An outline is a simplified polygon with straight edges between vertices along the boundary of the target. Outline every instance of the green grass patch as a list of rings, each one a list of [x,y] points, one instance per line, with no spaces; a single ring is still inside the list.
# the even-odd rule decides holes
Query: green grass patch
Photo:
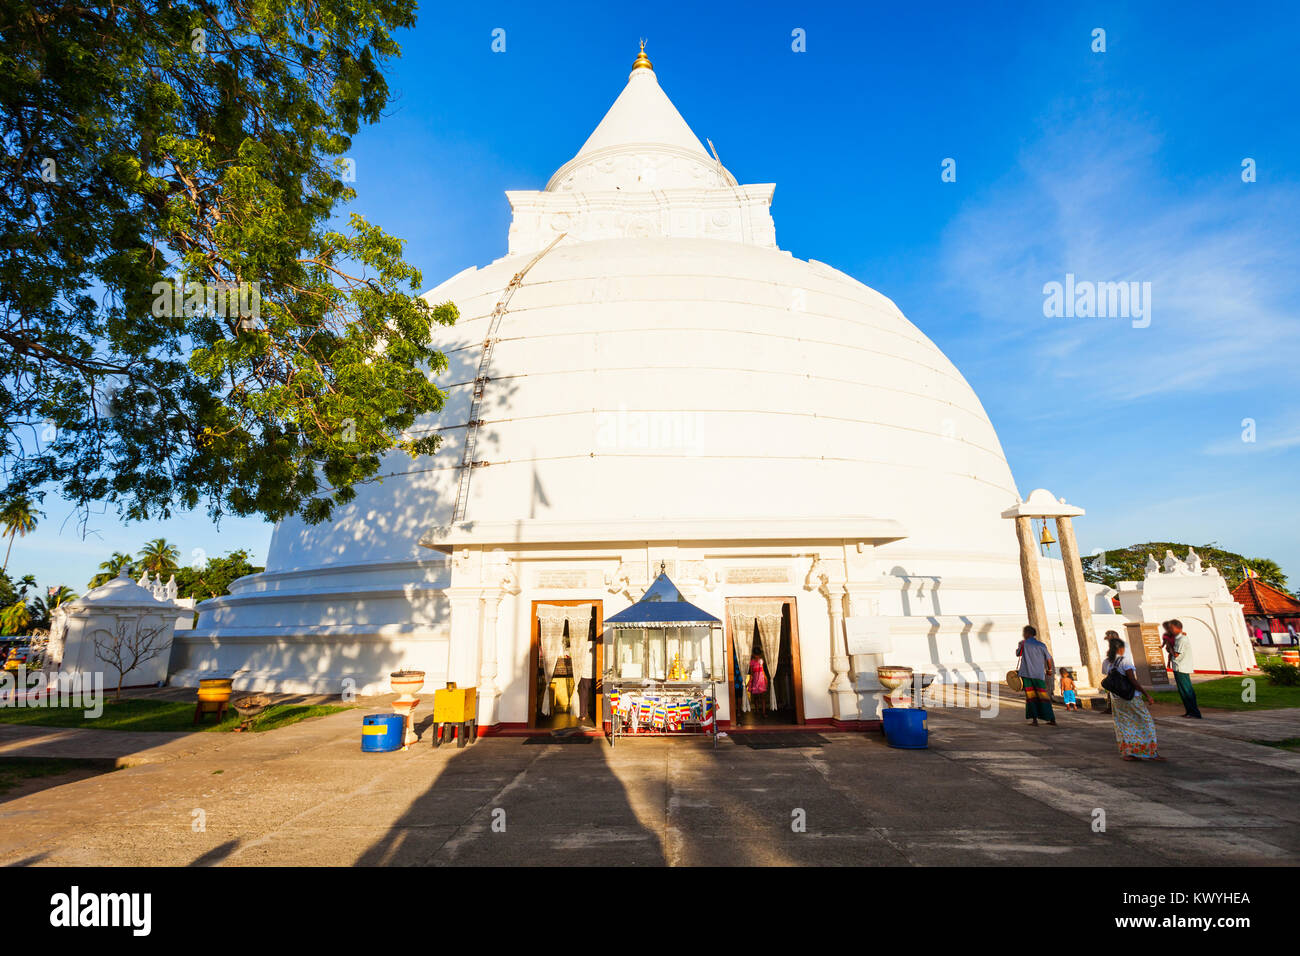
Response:
[[[0,758],[0,795],[8,792],[27,780],[60,775],[80,770],[89,769],[103,770],[103,768],[87,761],[72,759],[48,759]]]
[[[1256,701],[1250,702],[1242,701],[1244,677],[1229,677],[1193,684],[1199,706],[1240,711],[1250,710],[1300,707],[1300,686],[1281,686],[1270,684],[1265,677],[1259,675],[1248,678],[1254,681]],[[1171,692],[1161,691],[1153,695],[1158,702],[1180,704],[1180,699],[1176,691]]]
[[[326,716],[353,708],[347,705],[303,704],[282,704],[268,707],[257,719],[250,729],[254,732],[260,732],[278,729],[308,719]],[[232,726],[223,722],[221,730],[232,730],[239,722],[237,717]]]
[[[1260,740],[1254,741],[1254,743],[1268,746],[1295,752],[1300,752],[1300,737],[1294,737],[1276,741]]]
[[[231,732],[240,725],[240,718],[233,709],[228,710],[224,719],[218,724],[210,715],[199,725],[193,723],[195,705],[194,701],[174,701],[147,699],[125,699],[115,702],[105,700],[102,715],[88,718],[82,708],[0,707],[0,723],[53,727],[129,731],[204,732]],[[308,719],[327,715],[352,708],[344,705],[310,704],[278,704],[267,708],[251,727],[254,732],[278,729]]]

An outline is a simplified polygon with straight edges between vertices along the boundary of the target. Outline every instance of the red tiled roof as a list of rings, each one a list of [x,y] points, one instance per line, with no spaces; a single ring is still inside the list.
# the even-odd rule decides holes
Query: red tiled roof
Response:
[[[1300,616],[1300,602],[1290,595],[1256,578],[1248,578],[1232,591],[1232,595],[1237,602],[1242,605],[1244,614],[1258,616]]]

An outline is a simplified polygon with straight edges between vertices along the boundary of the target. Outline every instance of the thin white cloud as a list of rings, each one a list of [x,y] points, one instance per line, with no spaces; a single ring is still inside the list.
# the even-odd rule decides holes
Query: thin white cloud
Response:
[[[1202,453],[1209,455],[1241,455],[1280,452],[1300,447],[1300,429],[1294,427],[1279,434],[1270,435],[1266,430],[1262,435],[1257,423],[1254,434],[1254,440],[1248,441],[1240,437],[1225,439],[1207,444],[1202,449]]]
[[[1174,184],[1158,164],[1162,142],[1140,121],[1094,105],[1071,121],[1050,121],[1039,139],[1025,148],[1016,171],[978,195],[959,213],[944,235],[946,284],[975,313],[989,344],[1026,350],[1027,367],[1050,375],[1053,384],[1078,384],[1094,396],[1122,400],[1196,390],[1201,393],[1238,389],[1265,376],[1291,372],[1295,356],[1295,305],[1300,295],[1300,191],[1289,185],[1245,184],[1230,165],[1215,182]],[[1152,316],[1150,328],[1134,328],[1126,318],[1045,318],[1042,313],[1044,283],[1063,280],[1067,272],[1082,280],[1151,282]]]

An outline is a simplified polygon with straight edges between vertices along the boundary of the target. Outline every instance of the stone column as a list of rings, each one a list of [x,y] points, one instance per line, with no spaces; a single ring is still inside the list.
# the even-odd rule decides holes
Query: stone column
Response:
[[[827,599],[830,630],[830,653],[833,678],[829,688],[832,700],[834,718],[843,721],[859,719],[858,696],[849,675],[851,662],[848,654],[843,622],[843,599],[845,591],[842,582],[832,582],[824,577],[819,592]]]
[[[859,718],[865,720],[880,719],[885,702],[884,697],[885,690],[878,680],[878,668],[885,663],[883,652],[849,659],[853,665],[851,676],[858,700]],[[879,586],[872,584],[846,582],[845,589],[849,596],[849,619],[880,616]]]
[[[506,593],[504,589],[485,592],[482,608],[482,645],[478,684],[478,721],[482,727],[491,727],[499,723],[499,701],[501,693],[497,680],[498,672],[498,636],[497,629],[500,605]]]
[[[1081,660],[1087,672],[1088,689],[1098,689],[1102,678],[1100,654],[1097,641],[1076,539],[1070,516],[1057,516],[1056,522],[1075,629],[1079,645]]]
[[[1037,544],[1033,533],[1032,518],[1028,516],[1017,516],[1014,520],[1020,548],[1019,552],[1022,580],[1030,626],[1034,627],[1039,638],[1051,649],[1051,637],[1044,602],[1038,560]]]
[[[449,587],[444,592],[449,602],[451,611],[449,656],[446,680],[454,682],[460,687],[477,687],[480,674],[481,635],[481,613],[483,589],[479,587]]]

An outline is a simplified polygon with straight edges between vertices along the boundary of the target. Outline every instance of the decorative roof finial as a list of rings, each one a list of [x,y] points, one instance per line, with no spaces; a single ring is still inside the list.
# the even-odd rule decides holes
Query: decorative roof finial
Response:
[[[640,68],[644,68],[654,70],[651,62],[645,53],[645,39],[640,39],[640,51],[634,63],[633,70]]]

